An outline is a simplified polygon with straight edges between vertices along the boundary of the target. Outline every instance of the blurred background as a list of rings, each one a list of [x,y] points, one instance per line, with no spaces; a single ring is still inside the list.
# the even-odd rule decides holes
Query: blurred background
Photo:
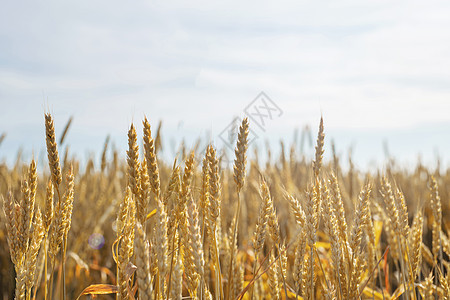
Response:
[[[97,161],[107,136],[124,157],[127,146],[127,131],[132,121],[141,129],[141,120],[147,116],[155,131],[162,120],[163,156],[172,161],[182,140],[188,149],[194,147],[198,137],[225,147],[239,118],[249,116],[254,138],[252,145],[264,148],[267,140],[275,153],[280,150],[280,138],[289,146],[294,142],[305,155],[312,155],[320,117],[324,118],[326,138],[325,156],[330,157],[332,139],[343,162],[351,151],[355,165],[362,168],[383,164],[390,155],[406,166],[414,165],[419,157],[424,163],[448,165],[450,149],[450,14],[450,1],[238,1],[133,1],[91,0],[87,1],[3,1],[0,14],[0,135],[5,134],[0,145],[0,159],[13,164],[20,148],[24,161],[34,155],[41,164],[46,164],[45,149],[44,112],[53,113],[57,135],[61,134],[69,118],[74,117],[65,142],[76,156],[82,159],[96,154]]]

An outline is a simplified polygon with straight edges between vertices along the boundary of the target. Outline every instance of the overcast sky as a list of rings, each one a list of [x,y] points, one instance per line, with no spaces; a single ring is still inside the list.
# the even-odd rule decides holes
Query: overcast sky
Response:
[[[25,155],[38,154],[44,149],[44,112],[49,111],[54,115],[57,133],[61,132],[68,118],[73,114],[74,120],[66,142],[82,159],[90,152],[100,150],[108,133],[118,149],[126,150],[126,133],[131,122],[140,123],[145,114],[155,128],[159,120],[163,120],[163,133],[168,144],[176,144],[185,136],[188,146],[192,146],[196,137],[208,135],[219,144],[219,135],[236,116],[243,117],[246,109],[262,90],[281,111],[267,121],[264,130],[251,120],[251,125],[257,138],[255,144],[264,145],[264,140],[269,139],[277,149],[280,137],[292,142],[295,128],[311,125],[314,137],[322,113],[328,140],[334,139],[338,150],[343,156],[351,146],[358,164],[365,165],[373,161],[384,161],[382,141],[387,141],[391,153],[403,161],[414,161],[419,153],[431,161],[439,154],[448,162],[450,148],[450,1],[153,1],[126,1],[100,0],[56,1],[3,1],[0,16],[0,132],[7,132],[7,137],[0,146],[0,159],[14,160],[15,153],[22,146]],[[164,154],[173,157],[169,150]]]

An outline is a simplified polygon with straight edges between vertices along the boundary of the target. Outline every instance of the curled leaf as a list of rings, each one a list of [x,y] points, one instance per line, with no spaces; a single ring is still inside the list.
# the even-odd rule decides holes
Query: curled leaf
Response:
[[[103,284],[95,284],[89,286],[83,290],[81,294],[77,297],[77,300],[82,296],[85,295],[101,295],[117,293],[119,288],[115,285]]]

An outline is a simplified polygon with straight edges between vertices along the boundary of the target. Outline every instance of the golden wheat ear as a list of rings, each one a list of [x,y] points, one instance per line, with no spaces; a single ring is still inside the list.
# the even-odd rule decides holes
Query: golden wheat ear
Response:
[[[235,151],[235,155],[236,157],[234,163],[234,178],[237,188],[238,195],[241,190],[244,184],[246,164],[248,144],[249,125],[248,118],[244,118],[240,127],[239,130],[237,143]]]
[[[155,142],[151,135],[151,129],[150,124],[146,117],[143,123],[144,144],[145,158],[146,158],[148,174],[152,191],[154,194],[156,199],[160,198],[161,193],[160,188],[160,178],[157,160],[156,153]]]
[[[130,188],[134,196],[138,198],[139,192],[139,149],[137,143],[137,136],[135,128],[132,123],[128,132],[128,144],[129,148],[127,152],[128,174],[128,180]]]
[[[317,144],[315,150],[315,159],[313,163],[314,178],[318,178],[319,176],[320,170],[322,166],[323,155],[324,151],[324,140],[325,136],[324,133],[323,118],[321,117],[319,126],[319,130],[317,140]]]
[[[54,122],[52,117],[48,112],[45,116],[46,141],[48,158],[49,162],[49,166],[51,171],[51,177],[54,185],[57,189],[61,183],[62,179],[59,156],[57,148],[55,133]]]

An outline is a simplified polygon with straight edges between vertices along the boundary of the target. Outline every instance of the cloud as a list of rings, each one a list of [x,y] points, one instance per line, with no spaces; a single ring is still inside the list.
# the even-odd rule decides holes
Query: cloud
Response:
[[[308,123],[315,124],[321,112],[325,115],[328,128],[339,131],[362,129],[379,130],[416,128],[422,124],[437,124],[450,123],[448,99],[450,95],[450,32],[442,29],[450,27],[450,4],[445,1],[354,1],[272,1],[248,2],[175,1],[165,2],[135,1],[131,3],[104,0],[68,2],[44,1],[6,2],[0,14],[0,102],[5,109],[0,114],[0,127],[15,139],[7,146],[15,151],[20,145],[26,145],[30,135],[42,137],[42,112],[49,107],[61,121],[60,127],[71,114],[75,115],[74,134],[81,147],[89,147],[91,143],[83,142],[83,135],[102,142],[105,135],[112,132],[123,133],[131,121],[139,122],[144,114],[155,120],[164,119],[168,135],[178,137],[184,134],[204,133],[204,127],[218,132],[235,116],[243,114],[243,108],[263,89],[285,112],[282,119],[272,125],[276,131]],[[25,125],[34,126],[29,132],[22,129]]]

